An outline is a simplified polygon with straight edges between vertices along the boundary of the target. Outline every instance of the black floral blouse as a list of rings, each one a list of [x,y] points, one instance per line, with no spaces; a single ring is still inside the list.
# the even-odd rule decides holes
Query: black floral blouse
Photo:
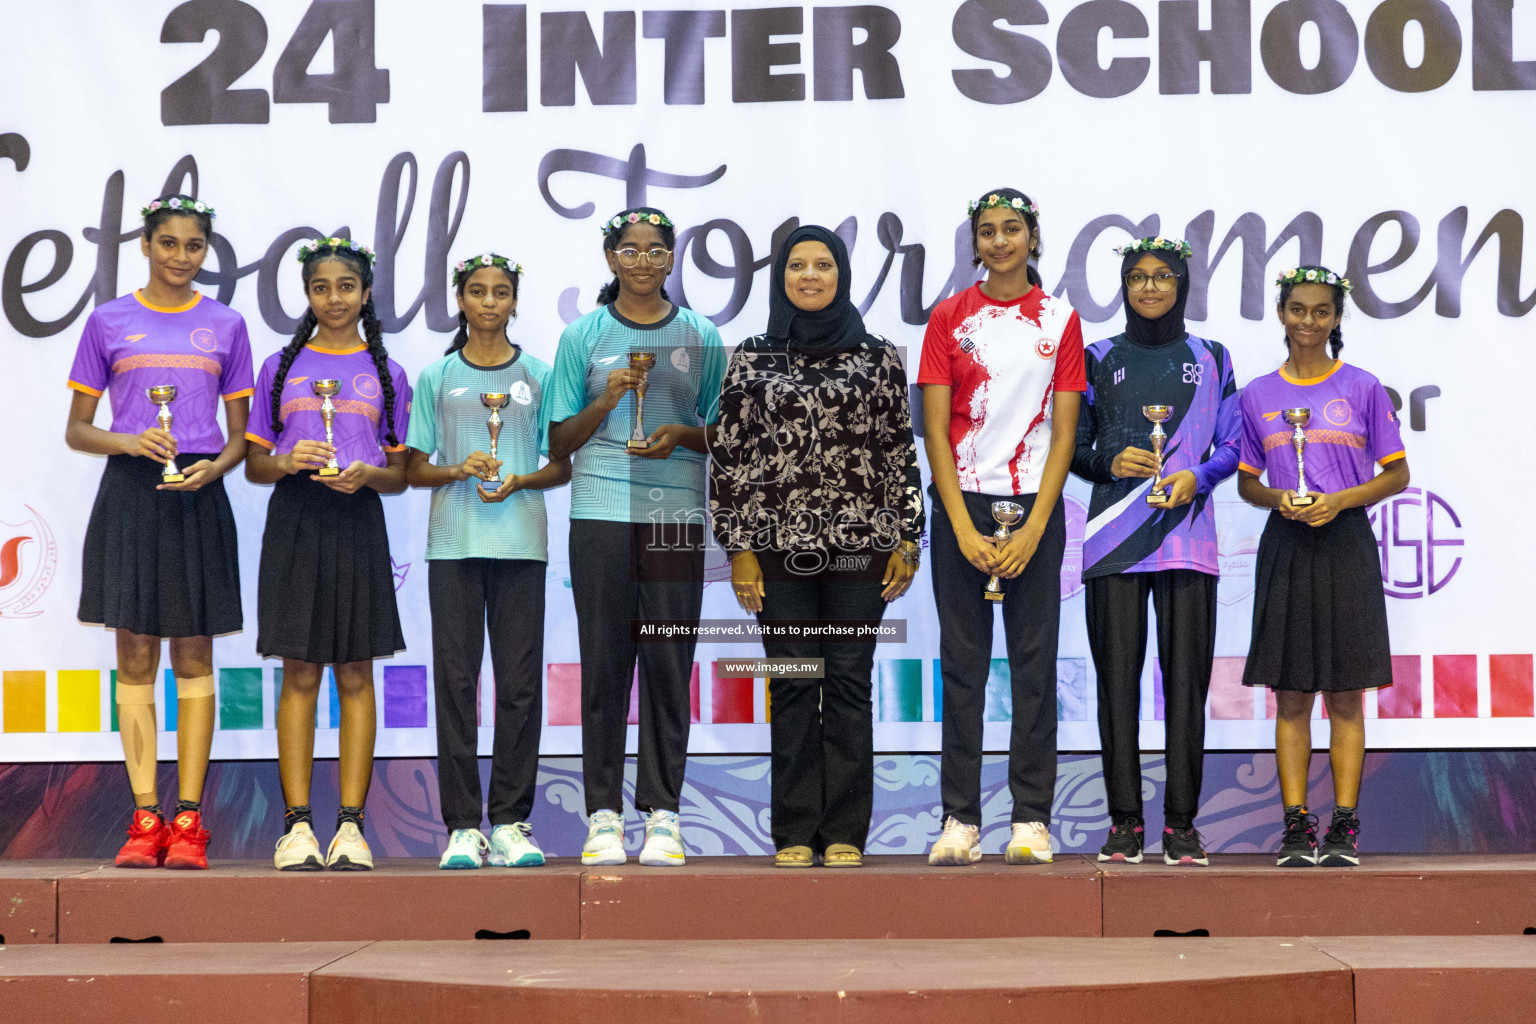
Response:
[[[926,525],[920,478],[912,432],[906,375],[895,347],[871,334],[863,346],[815,357],[794,349],[766,348],[761,338],[750,339],[733,354],[723,384],[719,419],[711,451],[711,515],[715,537],[727,551],[891,551],[903,540],[918,542]]]

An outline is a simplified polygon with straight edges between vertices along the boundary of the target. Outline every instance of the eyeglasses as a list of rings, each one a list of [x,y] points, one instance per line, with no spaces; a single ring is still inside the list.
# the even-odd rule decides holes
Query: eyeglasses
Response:
[[[619,265],[627,269],[634,268],[643,261],[645,265],[655,267],[664,266],[667,260],[671,255],[671,250],[658,246],[645,251],[632,247],[621,248],[616,251],[616,257]]]
[[[1151,276],[1139,271],[1133,271],[1125,276],[1125,285],[1129,291],[1142,291],[1148,288],[1158,292],[1167,292],[1174,291],[1177,286],[1177,275],[1170,272],[1160,272]]]

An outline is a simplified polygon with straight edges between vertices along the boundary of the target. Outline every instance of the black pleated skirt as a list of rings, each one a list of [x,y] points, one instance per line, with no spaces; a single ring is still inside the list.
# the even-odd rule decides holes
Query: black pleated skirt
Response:
[[[294,474],[276,482],[269,503],[259,569],[257,652],[265,657],[289,658],[317,664],[339,664],[391,656],[405,649],[397,608],[393,572],[382,503],[379,494],[367,486],[350,495],[336,492],[305,474]]]
[[[1258,549],[1252,638],[1243,678],[1245,684],[1299,692],[1343,692],[1392,684],[1387,614],[1377,545],[1364,508],[1346,510],[1328,525],[1316,528],[1271,513]]]
[[[242,618],[236,526],[222,478],[193,492],[158,491],[163,465],[143,456],[115,455],[108,458],[88,524],[83,551],[82,586],[78,617],[84,622],[156,637],[214,636],[241,630]],[[180,467],[217,456],[182,452],[177,461]]]

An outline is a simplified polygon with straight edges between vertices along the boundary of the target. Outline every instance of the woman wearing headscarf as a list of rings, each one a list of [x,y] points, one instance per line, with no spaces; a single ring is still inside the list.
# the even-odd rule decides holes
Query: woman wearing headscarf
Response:
[[[827,867],[859,867],[873,809],[872,671],[876,643],[868,628],[880,622],[887,603],[904,595],[918,566],[924,515],[903,364],[894,346],[868,331],[850,297],[850,266],[844,242],[824,227],[804,226],[790,234],[774,262],[768,331],[744,342],[732,358],[724,381],[719,423],[711,448],[711,511],[716,538],[731,556],[733,591],[739,603],[765,626],[764,651],[770,659],[824,659],[823,678],[770,678],[772,831],[780,867],[810,867],[820,849]],[[775,624],[832,624],[835,635],[772,635]],[[842,630],[866,628],[849,640]]]
[[[1191,249],[1182,239],[1142,238],[1121,249],[1126,323],[1125,332],[1087,347],[1084,357],[1089,387],[1078,423],[1073,471],[1094,484],[1083,550],[1088,636],[1097,674],[1101,748],[1112,828],[1098,859],[1140,863],[1144,844],[1139,735],[1140,681],[1147,638],[1147,596],[1155,606],[1166,721],[1165,826],[1161,835],[1166,864],[1204,865],[1209,862],[1193,823],[1199,802],[1204,751],[1205,706],[1214,652],[1219,565],[1212,491],[1237,468],[1242,427],[1232,363],[1223,345],[1188,334],[1184,319]],[[1167,407],[1161,464],[1150,440],[1157,406]]]

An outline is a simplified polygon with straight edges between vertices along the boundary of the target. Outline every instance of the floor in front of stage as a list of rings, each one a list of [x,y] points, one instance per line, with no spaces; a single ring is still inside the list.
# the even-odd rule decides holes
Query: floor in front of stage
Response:
[[[1530,1021],[1536,1011],[1536,857],[1371,855],[1360,869],[1277,869],[1270,856],[1215,856],[1209,868],[1108,864],[1073,855],[1044,866],[1012,867],[993,857],[969,868],[930,869],[921,858],[877,857],[861,870],[781,870],[763,858],[695,858],[681,869],[587,868],[565,860],[540,869],[441,871],[430,861],[384,861],[371,873],[276,873],[268,864],[216,862],[210,872],[130,871],[86,861],[0,861],[0,968],[0,1022],[143,1020],[155,1012],[202,1006],[218,1021],[460,1021],[467,1012],[544,1021],[652,1018],[685,1021],[955,1020],[962,1014],[1045,1017],[1054,1023],[1195,1012],[1233,1021]]]

